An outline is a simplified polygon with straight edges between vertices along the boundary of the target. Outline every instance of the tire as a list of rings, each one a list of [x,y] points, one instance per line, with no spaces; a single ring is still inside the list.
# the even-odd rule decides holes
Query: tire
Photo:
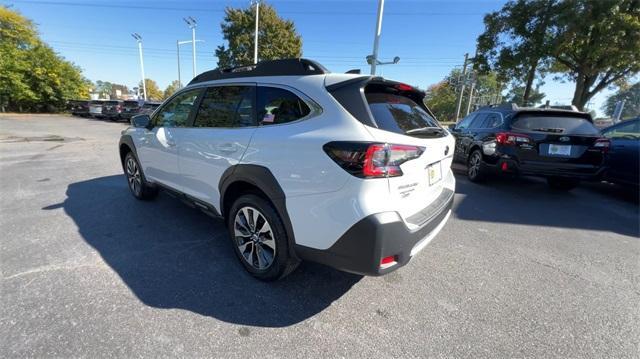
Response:
[[[484,176],[482,162],[482,154],[479,149],[475,149],[469,156],[467,162],[467,175],[469,180],[476,183],[484,181]]]
[[[289,240],[281,219],[271,203],[265,199],[255,194],[247,194],[239,197],[232,205],[227,218],[227,225],[233,249],[245,269],[255,278],[265,281],[273,281],[284,277],[294,270],[300,262],[289,254]]]
[[[132,152],[128,152],[125,157],[124,162],[124,170],[129,189],[134,197],[140,200],[150,200],[156,197],[158,193],[158,189],[150,185],[149,185],[145,178],[136,156]]]
[[[573,178],[557,177],[548,177],[547,180],[549,187],[559,190],[568,191],[573,189],[579,185],[580,181],[581,180]]]

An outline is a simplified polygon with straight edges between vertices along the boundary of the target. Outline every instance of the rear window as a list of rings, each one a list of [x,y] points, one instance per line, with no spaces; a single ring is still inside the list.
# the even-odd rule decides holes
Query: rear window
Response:
[[[119,101],[107,101],[106,104],[111,105],[118,105],[119,103]]]
[[[547,133],[553,133],[571,135],[595,135],[599,134],[599,131],[591,122],[584,118],[569,116],[527,115],[521,115],[512,123],[512,127],[514,130],[518,130],[530,132]]]
[[[103,101],[99,100],[94,100],[90,102],[90,104],[97,105],[102,105],[103,103]]]
[[[138,106],[138,101],[125,101],[124,104],[126,106]]]
[[[371,112],[379,128],[388,131],[404,134],[408,131],[428,127],[439,127],[437,121],[426,112],[423,107],[419,105],[410,98],[396,94],[374,92],[365,94]]]

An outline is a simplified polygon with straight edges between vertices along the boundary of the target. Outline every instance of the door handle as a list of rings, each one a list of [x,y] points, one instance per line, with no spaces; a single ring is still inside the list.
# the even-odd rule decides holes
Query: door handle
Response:
[[[219,144],[217,147],[218,150],[222,152],[233,152],[237,151],[237,146],[233,143],[225,143],[223,144]]]

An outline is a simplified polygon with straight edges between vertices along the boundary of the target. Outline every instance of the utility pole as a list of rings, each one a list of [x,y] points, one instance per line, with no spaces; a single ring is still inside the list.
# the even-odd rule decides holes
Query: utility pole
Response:
[[[260,1],[256,0],[251,2],[256,5],[255,6],[255,20],[254,41],[254,64],[258,64],[258,47],[259,25],[259,9]]]
[[[378,57],[379,41],[381,33],[381,29],[383,13],[384,5],[384,0],[378,0],[377,20],[376,27],[374,36],[373,51],[371,65],[371,75],[375,75],[376,70],[376,66],[378,62]]]
[[[475,73],[472,72],[471,74],[472,80],[470,89],[469,94],[469,101],[467,107],[466,114],[467,116],[470,112],[472,102],[473,98],[473,95],[476,83]]]
[[[180,41],[178,40],[176,40],[177,50],[177,60],[178,78],[178,85],[180,89],[182,87],[181,80],[180,58]]]
[[[142,82],[143,94],[145,101],[147,98],[146,87],[145,78],[144,67],[143,58],[142,41],[142,37],[137,33],[133,33],[132,36],[138,43],[139,53],[141,72]]]
[[[196,69],[196,48],[195,33],[195,29],[197,25],[197,23],[195,19],[190,16],[182,19],[185,21],[192,31],[192,58],[193,72],[193,76],[195,79],[197,70]]]
[[[460,92],[458,96],[458,99],[456,109],[456,118],[455,116],[456,122],[457,122],[459,118],[462,102],[463,95],[465,87],[466,78],[466,74],[468,59],[468,53],[465,53],[463,69],[462,76],[462,80]]]

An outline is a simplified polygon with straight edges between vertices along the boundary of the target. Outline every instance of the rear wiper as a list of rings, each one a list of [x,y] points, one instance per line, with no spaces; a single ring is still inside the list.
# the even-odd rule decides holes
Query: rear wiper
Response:
[[[430,135],[437,134],[442,134],[444,133],[444,129],[437,127],[423,127],[425,128],[421,128],[409,130],[404,133],[408,135],[419,134],[426,134]]]
[[[564,129],[562,128],[534,128],[533,131],[543,132],[560,133],[564,132]]]

